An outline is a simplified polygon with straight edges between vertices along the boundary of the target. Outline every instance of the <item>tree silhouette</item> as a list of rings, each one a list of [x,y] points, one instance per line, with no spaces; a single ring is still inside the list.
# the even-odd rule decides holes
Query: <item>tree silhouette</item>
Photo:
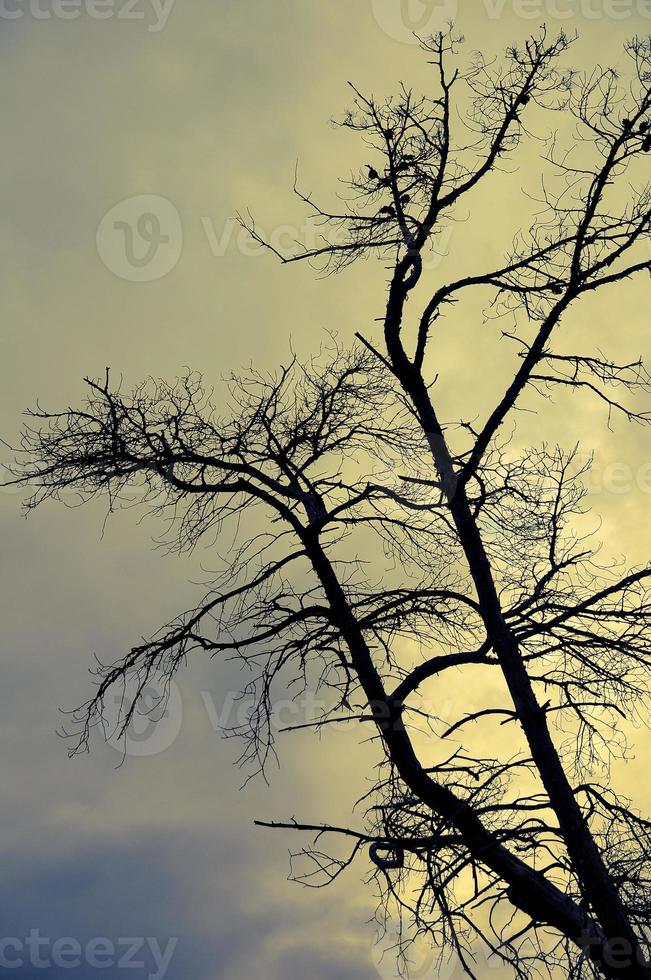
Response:
[[[450,31],[422,43],[439,85],[434,97],[416,97],[407,87],[382,104],[354,89],[354,105],[341,124],[364,139],[371,160],[352,178],[341,214],[325,210],[296,188],[322,227],[323,244],[281,259],[314,262],[322,273],[336,272],[365,255],[390,263],[382,343],[362,335],[350,352],[335,339],[314,361],[230,379],[231,410],[217,412],[199,377],[189,373],[170,386],[150,381],[126,396],[109,378],[91,381],[83,408],[54,413],[38,409],[25,429],[15,479],[33,487],[28,507],[48,497],[108,495],[111,507],[134,498],[167,521],[176,544],[189,548],[233,526],[239,535],[224,571],[198,605],[100,673],[95,694],[77,714],[76,748],[85,747],[111,689],[133,677],[142,691],[154,671],[170,678],[192,653],[239,657],[257,707],[235,733],[245,737],[244,762],[262,770],[275,751],[273,705],[278,685],[322,695],[322,711],[297,728],[358,721],[380,749],[380,763],[363,830],[292,820],[273,824],[312,834],[295,877],[317,887],[337,877],[361,851],[367,852],[385,909],[395,903],[442,951],[455,951],[470,976],[478,940],[522,977],[545,971],[573,977],[649,978],[651,824],[608,783],[608,761],[625,747],[621,718],[644,717],[651,663],[651,567],[616,569],[601,561],[585,524],[585,468],[576,451],[545,445],[518,453],[512,446],[518,407],[560,388],[584,390],[630,420],[647,422],[634,397],[651,386],[641,362],[619,363],[598,352],[566,353],[557,345],[564,321],[583,296],[650,270],[651,193],[644,179],[651,108],[651,39],[630,42],[631,78],[600,67],[586,77],[557,67],[571,41],[542,32],[495,64],[478,57],[465,69],[455,66],[459,42]],[[571,147],[551,137],[544,152],[545,181],[535,222],[517,235],[500,268],[432,284],[424,260],[466,196],[532,135],[524,120],[560,111],[577,121]],[[505,392],[479,427],[464,420],[441,422],[431,361],[436,329],[452,318],[455,305],[481,289],[494,316],[505,319],[518,356]],[[476,712],[459,698],[441,705],[441,688],[450,673],[466,691],[491,691]],[[321,850],[324,838],[351,844],[346,853]],[[136,707],[125,706],[124,726]]]

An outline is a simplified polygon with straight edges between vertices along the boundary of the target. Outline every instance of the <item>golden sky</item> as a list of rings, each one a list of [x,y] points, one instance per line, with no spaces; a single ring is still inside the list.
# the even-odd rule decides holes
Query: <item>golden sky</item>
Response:
[[[541,24],[581,33],[566,62],[581,67],[620,61],[625,38],[651,31],[651,0],[351,0],[167,0],[103,0],[0,0],[0,78],[3,91],[1,185],[2,435],[14,440],[22,410],[39,399],[52,408],[79,399],[82,378],[110,367],[130,384],[150,374],[170,378],[189,365],[213,380],[252,361],[267,368],[286,357],[290,341],[299,352],[314,350],[330,329],[348,341],[359,328],[371,336],[384,303],[382,264],[366,262],[336,278],[318,280],[308,266],[281,267],[248,244],[232,216],[250,206],[263,230],[281,245],[313,233],[290,189],[297,158],[303,187],[330,201],[338,179],[361,160],[353,139],[328,124],[348,103],[347,79],[379,96],[403,79],[417,87],[427,85],[430,70],[413,42],[410,27],[427,34],[453,14],[470,50],[497,54]],[[34,928],[51,937],[135,936],[180,937],[167,977],[200,980],[377,978],[369,925],[374,897],[360,883],[363,861],[328,892],[306,892],[286,881],[288,838],[254,829],[253,817],[348,820],[352,801],[366,789],[368,753],[349,731],[283,744],[283,766],[268,789],[258,781],[241,793],[234,746],[214,734],[205,699],[219,706],[236,683],[232,668],[198,663],[181,677],[182,720],[170,746],[148,757],[122,757],[109,746],[70,762],[55,732],[62,722],[58,709],[74,707],[89,691],[91,654],[110,660],[198,598],[190,582],[201,560],[164,558],[150,546],[151,526],[138,526],[133,514],[117,516],[102,533],[103,506],[74,510],[47,506],[23,522],[16,493],[0,494],[3,545],[1,739],[4,771],[0,826],[3,934],[23,938]],[[610,433],[600,407],[576,398],[526,422],[526,436],[596,449],[594,496],[608,550],[634,563],[648,558],[651,456],[648,430],[616,424]],[[473,199],[472,222],[456,228],[445,243],[450,255],[429,273],[429,283],[500,259],[518,222],[522,188],[536,188],[536,156],[528,150],[518,160],[523,170],[499,177]],[[514,353],[497,340],[498,329],[471,316],[456,324],[442,351],[443,396],[450,409],[471,391],[479,412],[497,397]],[[622,287],[612,303],[585,304],[568,329],[609,351],[649,355],[648,280]],[[168,237],[157,279],[125,261],[111,220],[136,218],[141,195],[157,198]],[[637,757],[622,769],[623,782],[650,811],[645,761],[650,736],[638,735]],[[460,354],[469,343],[479,352],[475,361]],[[21,980],[32,976],[27,967],[13,972]]]

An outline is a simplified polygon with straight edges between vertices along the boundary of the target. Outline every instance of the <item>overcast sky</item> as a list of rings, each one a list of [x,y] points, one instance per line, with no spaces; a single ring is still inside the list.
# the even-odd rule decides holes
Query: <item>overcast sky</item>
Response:
[[[348,103],[347,79],[382,94],[402,79],[426,86],[429,69],[408,31],[430,32],[456,10],[469,49],[498,54],[541,22],[582,32],[569,60],[578,66],[620,60],[625,37],[651,31],[651,3],[643,0],[464,0],[440,4],[411,0],[167,0],[66,0],[0,0],[0,73],[2,108],[0,263],[2,436],[15,440],[22,410],[37,400],[56,408],[78,399],[83,378],[110,367],[130,384],[148,375],[172,378],[188,364],[216,383],[222,374],[251,362],[271,368],[293,348],[308,353],[334,328],[347,342],[361,326],[370,334],[383,305],[384,268],[369,262],[335,279],[318,280],[308,267],[283,268],[250,249],[232,218],[237,209],[252,208],[261,227],[280,244],[313,233],[290,191],[297,157],[306,188],[333,195],[338,177],[360,163],[359,147],[328,124]],[[110,661],[198,598],[191,583],[210,556],[173,559],[152,548],[152,525],[138,525],[134,514],[116,515],[104,529],[102,505],[76,510],[47,505],[25,521],[15,492],[0,494],[2,574],[2,683],[0,687],[0,917],[6,975],[17,978],[162,976],[175,980],[315,980],[393,978],[373,944],[374,895],[361,881],[368,870],[363,859],[328,891],[306,891],[286,880],[291,839],[253,827],[254,817],[351,820],[351,804],[368,788],[372,753],[351,730],[282,744],[283,768],[242,791],[236,746],[216,735],[214,721],[238,683],[233,668],[196,662],[180,675],[177,699],[157,742],[122,757],[111,745],[94,744],[90,756],[70,760],[57,731],[90,690],[93,655]],[[639,470],[650,459],[648,433],[618,426],[608,434],[602,412],[586,403],[552,409],[544,436],[598,451],[595,496],[610,550],[634,563],[647,554],[649,489]],[[520,188],[535,189],[534,155],[522,155],[523,173],[498,176],[489,194],[477,194],[472,228],[461,226],[442,248],[454,273],[487,255],[498,261],[517,226]],[[444,399],[466,392],[479,413],[500,390],[500,377],[513,364],[493,334],[469,321],[449,344]],[[648,302],[635,285],[621,290],[613,309],[588,308],[569,329],[617,343],[633,356],[649,351]],[[156,268],[125,262],[126,232],[115,231],[115,220],[131,223],[143,212],[142,195],[163,224],[142,226],[150,241],[167,234]],[[649,736],[638,736],[638,753],[623,774],[642,807],[650,801],[645,763]],[[482,357],[480,366],[461,354],[471,340]],[[612,465],[631,475],[612,490]],[[542,438],[543,422],[527,420],[531,436]],[[148,241],[131,243],[142,259]]]

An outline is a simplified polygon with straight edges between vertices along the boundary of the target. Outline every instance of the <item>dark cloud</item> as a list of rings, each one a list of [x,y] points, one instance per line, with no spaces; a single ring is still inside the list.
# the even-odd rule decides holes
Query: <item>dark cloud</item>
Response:
[[[102,977],[110,979],[127,976],[137,980],[160,975],[166,949],[173,949],[165,980],[212,980],[224,976],[238,976],[238,962],[252,956],[264,963],[267,980],[303,980],[304,976],[325,980],[344,975],[354,980],[371,977],[371,968],[361,971],[353,954],[347,958],[338,949],[333,935],[333,955],[309,944],[294,946],[298,923],[288,915],[289,910],[264,899],[262,881],[259,895],[242,894],[241,882],[256,870],[250,865],[258,856],[240,840],[216,836],[213,840],[179,832],[139,834],[122,843],[87,845],[56,856],[0,854],[3,871],[0,887],[0,915],[3,939],[9,942],[0,976],[14,976],[17,980]],[[80,966],[56,967],[53,943],[66,939],[74,940],[82,949]],[[320,928],[315,916],[321,904],[315,895],[303,925],[307,932]],[[93,965],[93,942],[103,939],[110,942],[108,953],[101,943],[105,967]],[[268,939],[285,935],[283,951],[270,958],[264,949]],[[52,966],[34,968],[30,935],[41,940],[38,957]],[[118,966],[118,961],[129,953],[144,966]],[[7,962],[23,959],[23,966],[8,968]],[[126,939],[142,939],[137,949]]]

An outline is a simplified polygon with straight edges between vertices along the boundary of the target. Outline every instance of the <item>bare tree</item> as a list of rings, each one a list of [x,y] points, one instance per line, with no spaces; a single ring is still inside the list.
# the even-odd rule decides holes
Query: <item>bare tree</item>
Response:
[[[646,717],[651,647],[650,567],[615,570],[601,562],[589,534],[581,534],[585,468],[574,451],[546,446],[519,453],[511,446],[517,407],[558,388],[584,389],[632,421],[647,422],[633,398],[650,387],[641,362],[617,363],[597,351],[569,355],[552,346],[567,314],[585,295],[650,270],[651,196],[641,168],[651,147],[651,40],[633,40],[627,49],[634,72],[624,84],[613,70],[597,69],[586,77],[556,67],[570,41],[543,32],[493,65],[478,56],[465,71],[453,65],[459,43],[451,32],[423,43],[439,85],[435,97],[416,97],[407,88],[383,104],[359,92],[342,125],[360,135],[375,156],[351,181],[342,213],[329,212],[298,191],[323,226],[323,245],[282,259],[309,260],[330,273],[369,253],[391,263],[382,345],[362,336],[352,353],[338,346],[305,366],[295,360],[276,374],[231,379],[232,411],[219,415],[194,374],[170,386],[149,382],[127,397],[106,378],[92,382],[83,408],[33,413],[18,457],[16,479],[32,486],[31,507],[47,497],[108,495],[112,508],[139,486],[138,501],[168,520],[174,542],[188,548],[232,522],[242,537],[225,570],[200,604],[113,664],[101,669],[96,693],[78,714],[77,748],[101,720],[107,691],[133,675],[142,690],[153,670],[170,678],[191,653],[236,655],[248,672],[257,707],[239,734],[246,737],[244,760],[263,769],[275,747],[272,717],[276,684],[323,693],[324,710],[299,728],[356,720],[373,731],[382,759],[363,829],[290,821],[278,824],[315,835],[296,877],[318,886],[338,876],[366,847],[383,899],[409,914],[440,949],[455,950],[469,975],[478,939],[522,977],[558,970],[572,977],[649,978],[651,824],[606,783],[609,758],[624,748],[621,717]],[[534,224],[517,236],[501,267],[447,283],[429,283],[423,260],[462,199],[531,136],[524,118],[555,111],[573,115],[577,130],[569,150],[550,139],[543,163],[549,170]],[[511,382],[482,425],[440,421],[431,362],[435,330],[460,300],[479,289],[489,296],[494,317],[507,317],[517,354]],[[460,673],[469,689],[488,675],[502,697],[476,711],[438,703],[446,675]],[[343,857],[322,852],[324,836],[352,844]],[[495,725],[509,729],[509,748],[495,734]]]

